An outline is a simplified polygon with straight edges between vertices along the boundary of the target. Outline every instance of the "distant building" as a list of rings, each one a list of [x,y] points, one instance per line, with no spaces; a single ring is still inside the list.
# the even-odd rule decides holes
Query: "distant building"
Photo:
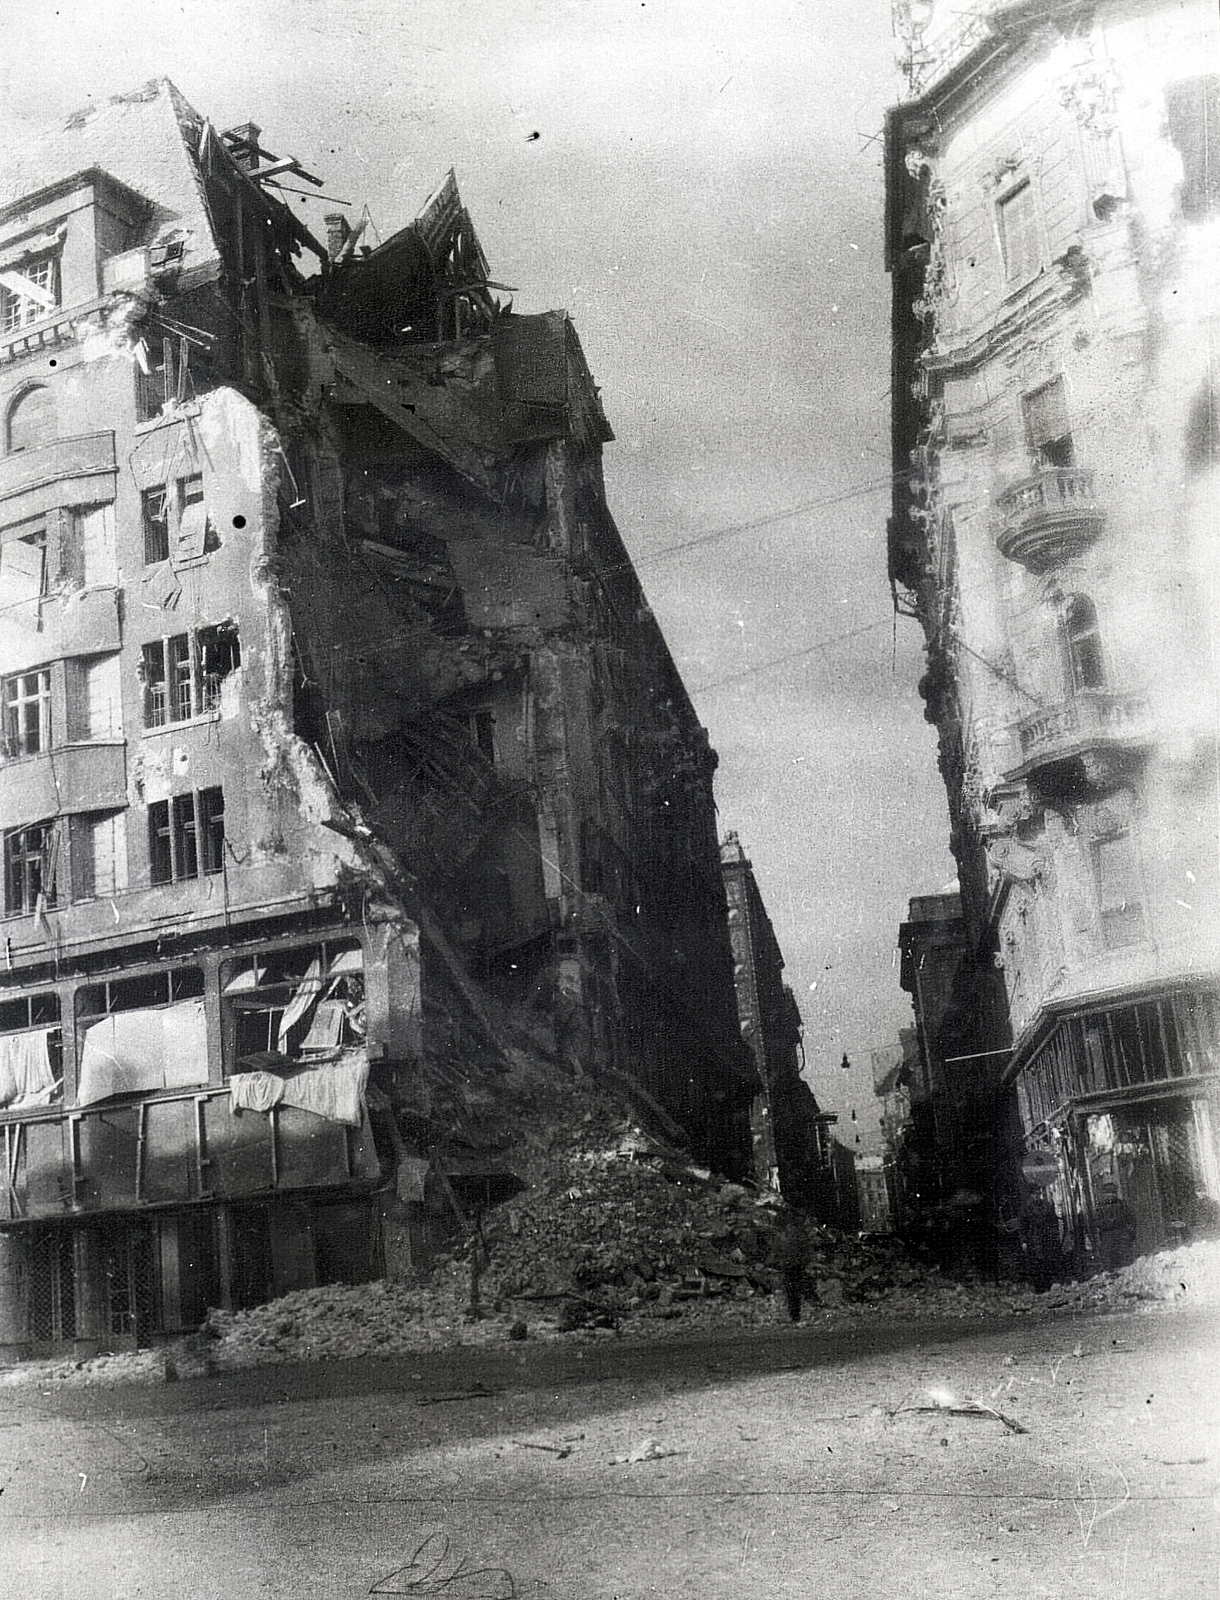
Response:
[[[739,1038],[711,784],[715,761],[605,504],[600,449],[612,434],[567,315],[516,316],[496,302],[479,242],[450,174],[414,223],[373,249],[337,214],[319,242],[278,184],[317,185],[297,163],[268,156],[252,123],[221,132],[163,81],[72,118],[26,154],[0,161],[0,817],[4,859],[0,983],[0,1347],[23,1350],[138,1342],[196,1325],[210,1305],[247,1306],[286,1290],[409,1266],[421,1211],[486,1198],[511,1179],[516,1073],[578,1070],[623,1086],[722,1172],[747,1173],[752,1064]]]
[[[892,1216],[886,1162],[882,1155],[856,1154],[855,1166],[861,1229],[866,1232],[887,1233],[892,1230]]]
[[[751,1119],[756,1179],[829,1222],[838,1221],[838,1204],[832,1176],[830,1129],[836,1118],[820,1113],[814,1094],[802,1077],[803,1053],[801,1020],[793,992],[783,981],[784,960],[751,865],[736,833],[728,833],[721,847],[740,1030],[754,1058],[756,1074]]]
[[[1197,0],[996,0],[964,10],[943,0],[896,0],[912,94],[887,117],[887,250],[893,285],[894,501],[888,560],[897,608],[919,620],[927,641],[926,716],[936,725],[961,888],[961,911],[914,902],[904,933],[904,983],[915,999],[932,1119],[942,1086],[950,1108],[964,1082],[994,1088],[1001,1210],[1020,1204],[1026,1171],[1056,1167],[1050,1195],[1082,1268],[1101,1260],[1099,1212],[1119,1196],[1136,1217],[1139,1250],[1178,1241],[1220,1193],[1220,875],[1217,854],[1219,643],[1214,579],[1220,557],[1215,271],[1220,239],[1220,36],[1215,5]],[[1007,1021],[991,1002],[989,974],[1002,975]],[[967,1079],[939,1072],[976,1061]]]

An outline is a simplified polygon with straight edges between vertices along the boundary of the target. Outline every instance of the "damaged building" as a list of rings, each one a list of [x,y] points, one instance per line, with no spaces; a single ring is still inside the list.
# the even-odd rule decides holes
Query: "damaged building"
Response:
[[[821,1112],[802,1071],[804,1064],[803,1026],[793,990],[783,981],[784,959],[750,861],[736,833],[731,831],[720,846],[741,1034],[750,1049],[757,1077],[751,1117],[755,1180],[763,1186],[779,1190],[788,1201],[828,1224],[839,1222],[831,1160],[831,1128],[838,1118]]]
[[[4,866],[0,976],[0,1346],[10,1351],[113,1347],[195,1326],[210,1306],[247,1306],[293,1288],[405,1270],[456,1216],[513,1188],[513,1071],[610,1082],[701,1159],[733,1177],[749,1171],[753,1066],[739,1035],[713,799],[712,753],[605,504],[600,449],[612,436],[570,320],[562,311],[526,317],[502,302],[451,173],[413,223],[375,248],[339,213],[314,237],[280,185],[318,187],[297,160],[268,153],[254,124],[219,131],[164,80],[84,113],[4,163],[0,189],[0,682],[4,713],[0,797]]]
[[[1016,0],[969,8],[897,0],[911,93],[887,118],[887,256],[892,277],[894,502],[888,556],[898,609],[919,619],[927,641],[926,716],[936,725],[961,888],[961,907],[926,907],[905,930],[904,982],[914,993],[928,947],[937,946],[936,1050],[973,1074],[972,1105],[994,1099],[1001,1210],[1019,1208],[1031,1183],[1045,1184],[1077,1268],[1107,1263],[1114,1216],[1130,1215],[1139,1252],[1196,1234],[1220,1202],[1220,882],[1217,857],[1217,410],[1214,275],[1220,236],[1220,46],[1214,5]]]

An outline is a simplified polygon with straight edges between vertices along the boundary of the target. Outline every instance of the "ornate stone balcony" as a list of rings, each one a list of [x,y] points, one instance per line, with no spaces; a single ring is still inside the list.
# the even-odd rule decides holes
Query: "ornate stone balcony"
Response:
[[[1104,527],[1105,513],[1095,497],[1092,471],[1081,467],[1047,468],[1010,486],[996,500],[1000,520],[996,543],[1002,555],[1040,573],[1078,554],[1096,540]]]
[[[1026,778],[1038,771],[1078,760],[1087,779],[1102,777],[1102,769],[1139,752],[1152,741],[1147,697],[1139,693],[1099,690],[1078,691],[1070,698],[1054,706],[1042,708],[1020,720],[1015,729],[1019,750],[1019,765],[1004,777],[1009,782]]]

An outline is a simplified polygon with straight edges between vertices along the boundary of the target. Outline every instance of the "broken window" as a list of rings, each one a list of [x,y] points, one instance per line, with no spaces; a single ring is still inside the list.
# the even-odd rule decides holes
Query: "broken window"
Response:
[[[73,898],[78,900],[112,896],[128,886],[125,811],[86,813],[71,818],[71,842]]]
[[[1129,833],[1125,831],[1093,841],[1092,852],[1101,927],[1105,945],[1114,948],[1137,942],[1144,936],[1142,896],[1134,843]]]
[[[3,530],[0,539],[0,626],[15,625],[36,632],[41,628],[41,600],[46,593],[46,523],[27,523]]]
[[[7,1111],[23,1107],[50,1104],[62,1090],[62,1040],[59,997],[51,992],[27,995],[0,1002],[0,1109]]]
[[[170,547],[169,536],[169,506],[166,486],[163,484],[142,490],[141,502],[144,542],[144,562],[149,565],[168,560]]]
[[[199,473],[177,480],[178,512],[175,534],[174,559],[178,563],[200,558],[212,546],[208,539],[211,531],[205,507],[203,476]]]
[[[79,1046],[77,1104],[89,1105],[119,1094],[188,1087],[208,1082],[208,1058],[203,971],[193,965],[156,971],[86,985],[77,991],[75,1003]]]
[[[9,759],[37,754],[47,750],[51,743],[51,673],[45,668],[33,672],[15,675],[3,681],[3,753]]]
[[[225,679],[241,665],[240,645],[236,624],[224,623],[199,630],[196,636],[197,687],[200,713],[219,711],[222,685]]]
[[[46,386],[41,385],[25,389],[9,408],[6,426],[6,447],[9,454],[36,448],[49,442],[55,437],[55,415],[51,392]]]
[[[207,515],[202,473],[194,473],[176,480],[172,488],[163,484],[142,490],[145,564],[151,565],[171,559],[176,566],[199,559],[219,546],[220,542]]]
[[[49,315],[59,303],[58,253],[50,252],[0,270],[0,331],[12,333]]]
[[[155,728],[219,711],[223,681],[241,664],[239,637],[235,623],[225,623],[153,641],[143,646],[142,659],[146,727]]]
[[[1000,200],[997,209],[1001,246],[1006,276],[1010,283],[1024,282],[1039,270],[1041,263],[1041,235],[1035,193],[1029,180],[1025,180]]]
[[[136,404],[137,422],[148,422],[160,416],[165,408],[185,401],[200,390],[191,367],[191,342],[186,336],[168,337],[159,323],[155,324],[136,346]]]
[[[324,944],[263,951],[250,957],[225,963],[220,974],[228,1059],[237,1071],[273,1065],[278,1061],[307,1062],[364,1043],[366,1030],[363,953],[357,940],[328,940]]]
[[[1166,89],[1166,114],[1169,136],[1182,159],[1183,175],[1181,202],[1183,214],[1189,218],[1204,216],[1220,207],[1220,75],[1208,74],[1171,85]]]
[[[1104,662],[1100,634],[1095,607],[1087,597],[1077,596],[1070,602],[1065,615],[1065,626],[1073,690],[1091,690],[1103,688],[1105,683]]]
[[[197,878],[202,870],[206,874],[220,871],[223,867],[224,837],[223,793],[219,787],[175,796],[171,800],[155,802],[149,805],[149,844],[151,881],[155,885]]]
[[[1068,467],[1074,465],[1074,445],[1068,413],[1065,380],[1060,376],[1022,398],[1027,444],[1036,465],[1043,468]]]
[[[28,914],[38,910],[40,902],[49,907],[55,904],[56,870],[58,834],[53,820],[47,820],[7,831],[4,836],[5,882],[5,914],[10,915]]]

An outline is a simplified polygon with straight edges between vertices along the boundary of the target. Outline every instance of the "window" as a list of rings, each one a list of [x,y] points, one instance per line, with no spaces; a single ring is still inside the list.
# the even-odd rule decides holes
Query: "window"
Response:
[[[53,991],[20,996],[0,1002],[0,1110],[14,1110],[25,1106],[46,1105],[57,1099],[62,1091],[62,1041],[59,998]]]
[[[1166,114],[1169,136],[1182,159],[1183,179],[1181,202],[1183,214],[1189,218],[1204,216],[1220,207],[1220,75],[1210,74],[1168,86],[1166,93]]]
[[[1093,840],[1092,849],[1102,935],[1107,948],[1116,948],[1139,941],[1144,935],[1142,896],[1133,841],[1126,831],[1109,837]]]
[[[52,398],[49,388],[40,385],[24,390],[10,407],[6,425],[6,448],[9,453],[17,453],[46,444],[55,437],[55,418]]]
[[[142,501],[145,553],[145,564],[150,565],[173,558],[176,564],[193,560],[220,546],[206,512],[203,475],[196,473],[177,479],[173,487],[158,485],[142,491]]]
[[[49,668],[10,677],[3,681],[3,749],[5,757],[12,758],[37,754],[49,748],[51,741],[51,681]]]
[[[1104,664],[1096,612],[1092,602],[1085,597],[1075,597],[1066,611],[1065,624],[1073,690],[1092,690],[1104,687],[1105,680]]]
[[[125,812],[83,814],[71,819],[71,850],[74,899],[109,897],[126,888],[128,880],[126,844]]]
[[[240,648],[236,625],[226,623],[150,642],[143,647],[142,665],[146,727],[154,728],[219,711],[224,680],[241,665]]]
[[[167,490],[165,484],[142,490],[141,501],[144,541],[144,561],[147,566],[169,559],[169,511]]]
[[[1024,282],[1038,271],[1041,265],[1041,238],[1034,189],[1027,179],[998,202],[998,216],[1001,246],[1007,280],[1013,283]]]
[[[87,985],[78,990],[76,996],[76,1015],[80,1022],[115,1013],[173,1004],[181,1000],[201,997],[204,992],[204,976],[200,967],[186,966],[166,971],[156,971]]]
[[[0,627],[17,626],[37,632],[41,625],[41,598],[46,594],[46,527],[44,523],[25,523],[0,531]]]
[[[30,913],[38,909],[39,899],[47,906],[55,904],[55,882],[58,835],[53,821],[45,821],[8,831],[4,836],[5,878],[5,911],[9,916]]]
[[[12,333],[48,315],[59,303],[58,257],[52,252],[0,270],[0,331]]]
[[[1074,446],[1068,414],[1065,385],[1062,377],[1058,377],[1022,398],[1028,448],[1037,466],[1045,468],[1070,466],[1074,464]]]
[[[485,709],[476,711],[470,717],[469,725],[473,744],[482,756],[491,763],[495,764],[495,717],[492,711]]]
[[[225,963],[221,970],[222,1014],[229,1070],[246,1070],[259,1063],[270,1067],[308,1058],[363,1044],[366,1033],[365,996],[362,950],[356,940],[327,940],[325,944],[258,951],[256,955]]]
[[[156,802],[149,806],[149,838],[151,882],[158,884],[197,878],[202,870],[206,874],[222,871],[224,861],[224,814],[222,790],[217,787],[190,794],[174,796],[171,800]]]

